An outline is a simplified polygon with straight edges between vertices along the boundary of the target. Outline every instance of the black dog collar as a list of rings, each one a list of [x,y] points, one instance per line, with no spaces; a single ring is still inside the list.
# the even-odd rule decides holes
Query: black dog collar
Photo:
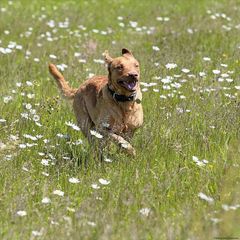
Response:
[[[130,96],[120,95],[115,92],[111,89],[110,88],[108,84],[108,89],[113,98],[114,99],[119,102],[134,101],[136,96],[136,92],[135,92],[131,95]]]

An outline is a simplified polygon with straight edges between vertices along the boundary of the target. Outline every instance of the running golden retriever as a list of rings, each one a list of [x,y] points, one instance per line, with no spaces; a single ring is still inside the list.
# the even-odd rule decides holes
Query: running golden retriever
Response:
[[[107,51],[104,54],[106,63],[108,67],[108,76],[95,76],[87,80],[77,89],[71,88],[65,80],[63,76],[53,64],[49,64],[49,70],[55,79],[63,95],[68,99],[73,99],[73,107],[77,120],[79,126],[86,137],[91,138],[90,130],[95,130],[105,136],[108,135],[114,142],[118,144],[130,154],[135,155],[135,150],[128,141],[133,135],[136,129],[140,127],[143,123],[143,111],[141,103],[142,95],[139,82],[140,76],[140,70],[138,62],[130,51],[124,48],[120,57],[114,58],[110,57]]]

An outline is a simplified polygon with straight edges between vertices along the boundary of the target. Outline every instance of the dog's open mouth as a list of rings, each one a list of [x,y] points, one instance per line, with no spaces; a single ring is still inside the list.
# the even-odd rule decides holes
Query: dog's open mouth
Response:
[[[119,83],[118,84],[125,88],[126,89],[130,91],[135,91],[135,89],[137,82],[136,80],[127,80],[123,81],[125,80],[121,80],[117,82]]]

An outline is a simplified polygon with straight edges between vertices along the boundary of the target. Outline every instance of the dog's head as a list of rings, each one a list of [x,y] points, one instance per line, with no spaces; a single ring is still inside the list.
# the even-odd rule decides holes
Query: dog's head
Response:
[[[122,51],[122,56],[115,58],[110,57],[110,56],[107,51],[104,54],[105,58],[105,62],[106,62],[108,66],[109,76],[109,83],[114,89],[117,93],[122,94],[127,96],[132,94],[134,92],[139,88],[140,70],[138,61],[134,58],[133,54],[127,49],[123,48]]]

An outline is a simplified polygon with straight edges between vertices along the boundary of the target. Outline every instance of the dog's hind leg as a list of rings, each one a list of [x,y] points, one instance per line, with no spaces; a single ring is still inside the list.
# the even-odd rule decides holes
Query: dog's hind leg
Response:
[[[83,134],[88,138],[88,142],[90,143],[90,147],[94,149],[95,158],[98,159],[103,160],[103,150],[104,144],[96,139],[91,135],[90,130],[94,129],[94,124],[90,117],[85,104],[84,99],[79,92],[79,94],[75,96],[73,103],[73,108],[77,119],[78,125],[80,128]]]
[[[77,117],[77,122],[80,128],[83,133],[88,139],[90,141],[91,136],[89,131],[94,125],[89,115],[85,105],[83,97],[79,94],[75,96],[73,103],[73,109],[75,113],[76,119]]]

